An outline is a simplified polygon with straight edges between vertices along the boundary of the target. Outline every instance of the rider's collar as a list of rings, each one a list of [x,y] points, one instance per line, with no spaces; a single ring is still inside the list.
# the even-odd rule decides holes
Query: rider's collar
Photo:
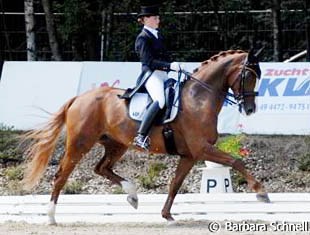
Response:
[[[154,37],[158,39],[158,30],[152,28],[145,25],[144,24],[144,29],[148,30],[150,32],[154,35]]]

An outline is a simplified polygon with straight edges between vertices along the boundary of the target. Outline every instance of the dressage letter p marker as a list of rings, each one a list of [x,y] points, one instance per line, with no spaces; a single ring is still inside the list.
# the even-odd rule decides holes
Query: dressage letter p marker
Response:
[[[211,192],[210,191],[210,188],[215,188],[217,184],[217,183],[215,179],[208,179],[207,182],[207,193]]]
[[[224,182],[225,188],[225,192],[228,192],[228,190],[227,190],[230,185],[229,179],[225,178]]]

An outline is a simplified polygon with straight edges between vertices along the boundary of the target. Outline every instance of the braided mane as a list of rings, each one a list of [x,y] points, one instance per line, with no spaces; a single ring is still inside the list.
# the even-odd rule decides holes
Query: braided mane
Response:
[[[215,61],[217,61],[219,57],[224,57],[228,55],[236,54],[245,53],[243,50],[230,50],[226,51],[223,51],[219,53],[218,54],[213,56],[209,59],[205,61],[204,61],[201,63],[202,65],[207,64],[210,62]]]
[[[225,51],[222,51],[215,55],[210,58],[209,59],[202,62],[201,61],[201,65],[207,65],[208,63],[217,61],[219,58],[224,57],[228,55],[237,54],[245,53],[245,51],[241,50],[229,50]],[[199,69],[200,68],[195,68],[193,72],[197,72]]]

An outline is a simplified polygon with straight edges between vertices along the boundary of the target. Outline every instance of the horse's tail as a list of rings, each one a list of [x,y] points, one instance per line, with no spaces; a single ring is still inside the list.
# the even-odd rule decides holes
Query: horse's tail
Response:
[[[77,97],[74,97],[68,101],[62,106],[58,112],[54,114],[52,118],[48,121],[46,125],[39,129],[30,131],[23,136],[23,140],[32,140],[26,150],[26,158],[31,160],[27,164],[23,180],[23,187],[25,190],[29,190],[33,188],[39,181],[46,169],[50,158],[52,154],[56,144],[61,131],[65,123],[66,115],[68,109]]]

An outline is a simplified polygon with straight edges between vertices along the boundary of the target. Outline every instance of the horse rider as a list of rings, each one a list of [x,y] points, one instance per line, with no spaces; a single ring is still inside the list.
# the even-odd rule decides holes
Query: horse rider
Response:
[[[152,103],[148,107],[143,117],[135,138],[133,144],[147,151],[150,145],[150,140],[148,134],[151,128],[157,113],[165,106],[164,83],[168,78],[168,71],[174,71],[179,72],[182,68],[178,62],[170,62],[169,56],[165,47],[163,38],[159,32],[158,29],[160,21],[159,12],[159,5],[152,2],[150,4],[141,6],[141,11],[138,16],[138,20],[144,27],[137,37],[135,43],[135,50],[139,57],[142,64],[142,73],[140,76],[140,81],[137,86],[144,86],[152,99]]]

